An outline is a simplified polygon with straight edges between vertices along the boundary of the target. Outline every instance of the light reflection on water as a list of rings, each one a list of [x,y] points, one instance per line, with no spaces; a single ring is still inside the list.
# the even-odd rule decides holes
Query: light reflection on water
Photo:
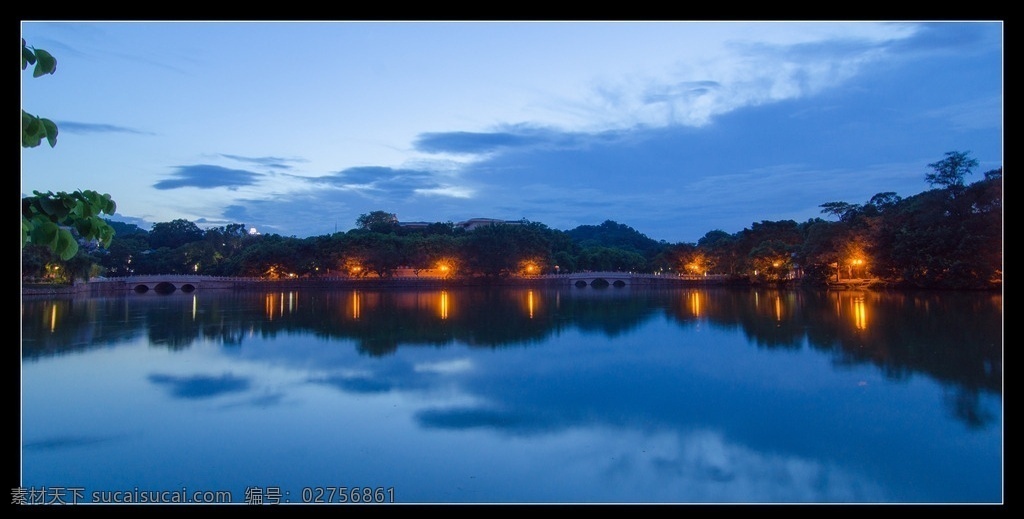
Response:
[[[680,503],[814,502],[999,502],[1002,498],[1001,300],[988,295],[922,296],[852,292],[811,293],[761,290],[697,290],[649,291],[611,288],[602,290],[285,291],[23,301],[23,485],[117,489],[228,489],[240,502],[247,486],[280,487],[296,503],[309,486],[394,486],[397,502],[657,502]]]

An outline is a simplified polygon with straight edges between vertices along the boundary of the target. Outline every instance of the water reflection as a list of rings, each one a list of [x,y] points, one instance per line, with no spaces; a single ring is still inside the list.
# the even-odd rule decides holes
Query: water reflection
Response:
[[[868,323],[868,311],[869,305],[866,300],[871,294],[861,291],[834,291],[833,293],[835,300],[835,310],[840,319],[845,319],[855,331],[862,331],[867,329]]]
[[[867,315],[866,307],[863,296],[857,296],[853,298],[853,308],[855,327],[858,330],[865,330],[867,327]]]
[[[279,318],[284,317],[286,310],[289,315],[296,311],[298,303],[298,293],[294,291],[289,292],[269,293],[265,294],[265,313],[268,319],[272,321],[275,317]]]
[[[359,291],[353,290],[351,300],[351,315],[353,320],[360,320],[361,310],[360,295]]]
[[[26,464],[31,482],[93,477],[109,488],[119,474],[149,474],[150,467],[161,467],[150,483],[191,481],[201,453],[210,482],[281,481],[319,484],[345,477],[406,485],[406,499],[428,501],[592,501],[737,502],[997,499],[1001,387],[1001,298],[975,294],[816,293],[763,290],[445,290],[421,291],[317,291],[186,295],[23,301],[23,357],[29,375],[25,441],[34,447]],[[99,405],[67,401],[66,414],[46,414],[44,406],[61,379],[73,380]],[[60,374],[77,364],[103,381],[95,384]],[[83,451],[80,466],[74,449],[109,445],[109,458]],[[126,438],[94,443],[65,442],[69,437]],[[116,453],[146,449],[146,464]],[[123,415],[108,401],[128,394]],[[136,427],[153,443],[140,444]]]
[[[448,319],[449,313],[449,296],[447,291],[442,290],[440,296],[440,316],[442,320]]]
[[[534,291],[532,290],[528,290],[527,299],[528,318],[532,319],[534,318],[534,306],[535,308]]]
[[[693,317],[697,318],[701,317],[701,293],[697,291],[689,292],[689,301],[690,309],[692,313]]]
[[[85,299],[23,300],[23,357],[29,360],[148,337],[150,343],[174,350],[187,348],[198,339],[232,345],[242,345],[247,335],[273,336],[282,333],[311,333],[323,337],[355,340],[358,350],[374,356],[390,355],[403,345],[464,343],[472,347],[497,347],[533,343],[571,328],[614,338],[660,317],[686,328],[702,323],[722,329],[738,328],[756,345],[769,348],[799,349],[806,347],[829,352],[837,364],[872,364],[892,379],[904,379],[916,371],[969,391],[1001,392],[1001,297],[984,294],[931,294],[719,290],[633,291],[629,297],[581,295],[571,290],[457,290],[320,292],[206,293],[200,302],[198,294]],[[247,310],[257,302],[262,308],[260,320]],[[960,409],[965,405],[962,398],[953,400]],[[869,328],[868,314],[876,316]],[[341,314],[351,319],[329,318]]]

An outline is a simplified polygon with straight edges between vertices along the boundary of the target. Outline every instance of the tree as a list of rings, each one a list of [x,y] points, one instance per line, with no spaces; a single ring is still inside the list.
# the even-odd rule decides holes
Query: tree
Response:
[[[777,281],[785,278],[790,272],[792,268],[792,255],[795,247],[777,239],[761,241],[757,246],[753,247],[748,254],[749,259],[757,277],[772,281]]]
[[[521,252],[517,240],[512,239],[510,229],[515,226],[507,225],[487,225],[474,230],[463,238],[460,249],[464,260],[464,265],[470,272],[492,278],[506,276],[515,271]]]
[[[190,243],[202,240],[205,232],[194,223],[184,219],[176,219],[170,222],[163,222],[153,224],[149,237],[150,246],[154,249],[165,247],[175,249]]]
[[[861,207],[857,205],[844,202],[829,202],[818,206],[822,208],[821,213],[836,216],[841,222],[848,222],[854,219]]]
[[[113,215],[117,206],[108,194],[103,194],[90,190],[60,193],[34,191],[34,196],[22,198],[22,246],[31,243],[45,245],[64,260],[74,257],[79,247],[72,230],[85,240],[97,240],[102,247],[108,247],[114,235],[114,229],[100,217],[101,213]]]
[[[598,226],[590,225],[582,225],[566,232],[568,235],[582,246],[599,246],[617,248],[633,251],[652,258],[660,248],[660,244],[655,240],[626,225],[611,220],[607,220]]]
[[[66,261],[74,257],[78,251],[78,242],[72,230],[85,240],[97,240],[101,247],[108,247],[115,233],[113,228],[101,218],[101,214],[114,215],[117,206],[108,194],[102,194],[89,190],[80,190],[71,193],[61,192],[56,193],[33,191],[33,196],[22,198],[22,247],[29,243],[45,245]],[[55,146],[58,132],[56,124],[51,120],[30,114],[22,108],[22,148],[35,148],[46,138],[51,147]],[[56,69],[56,59],[45,50],[29,47],[23,38],[22,67],[23,71],[34,64],[33,78],[53,74]]]
[[[880,212],[894,207],[903,199],[894,192],[882,192],[872,196],[868,203],[869,204],[875,206]]]
[[[149,247],[148,241],[144,235],[132,235],[126,236],[122,235],[108,248],[108,252],[100,257],[100,265],[106,268],[109,276],[127,276],[133,274],[140,261],[145,257],[144,253]]]
[[[392,234],[350,232],[351,238],[347,253],[350,259],[358,259],[358,266],[361,272],[371,272],[382,278],[391,277],[396,269],[406,261],[406,239]],[[356,266],[354,261],[352,267]]]
[[[51,147],[55,147],[58,131],[56,125],[53,121],[30,114],[22,108],[22,145],[27,148],[38,146],[45,137]],[[24,39],[22,39],[23,50],[22,57],[22,71],[26,70],[29,65],[34,65],[33,77],[40,77],[48,74],[52,75],[56,69],[56,59],[45,50],[29,47]]]
[[[392,232],[398,225],[399,221],[397,217],[394,213],[390,213],[379,210],[368,213],[362,214],[357,218],[356,223],[359,228],[364,230],[368,230],[373,232],[386,233]]]
[[[697,241],[698,248],[705,252],[711,265],[711,272],[731,274],[736,274],[741,260],[737,247],[738,243],[738,237],[721,230],[717,229],[708,232]]]
[[[979,164],[978,160],[969,157],[969,152],[960,152],[952,151],[945,154],[946,158],[937,162],[927,165],[933,171],[926,174],[926,181],[933,186],[938,185],[950,188],[962,188],[964,185],[964,177],[972,172]]]

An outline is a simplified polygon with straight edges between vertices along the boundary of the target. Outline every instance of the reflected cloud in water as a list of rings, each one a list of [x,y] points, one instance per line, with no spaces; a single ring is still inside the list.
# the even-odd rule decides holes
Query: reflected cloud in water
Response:
[[[151,382],[168,387],[171,395],[177,398],[192,399],[206,399],[226,394],[243,392],[249,389],[251,383],[249,379],[235,376],[229,373],[225,373],[219,376],[203,375],[180,376],[161,374],[152,374],[147,378]]]
[[[549,433],[554,431],[553,423],[557,422],[534,412],[522,412],[495,409],[473,408],[449,408],[447,409],[430,409],[416,413],[416,419],[419,424],[426,428],[455,430],[480,428],[492,430],[501,434],[522,435],[530,435],[542,433]]]
[[[369,376],[345,376],[337,375],[328,377],[308,379],[310,383],[327,385],[341,390],[345,392],[369,394],[376,393],[384,393],[392,390],[393,386],[389,381],[373,378]]]
[[[84,447],[88,447],[111,442],[123,440],[125,436],[60,436],[37,440],[24,442],[22,448],[28,450],[57,450]]]
[[[41,373],[48,360],[85,360],[93,349],[60,349],[54,337],[91,335],[110,344],[140,336],[159,339],[122,352],[154,359],[145,382],[179,400],[200,400],[232,395],[239,398],[201,418],[227,431],[240,426],[252,436],[252,449],[281,453],[280,466],[337,465],[337,470],[372,470],[356,463],[368,457],[397,474],[425,474],[412,485],[432,489],[445,470],[471,472],[494,466],[495,473],[475,479],[473,496],[580,497],[627,502],[783,502],[986,501],[999,496],[1001,456],[1001,332],[1001,302],[975,298],[737,290],[609,291],[607,295],[542,290],[401,292],[232,294],[201,298],[199,313],[188,304],[114,301],[26,308],[26,355]],[[545,492],[541,476],[566,480],[564,489]],[[28,451],[60,447],[60,439],[26,444]],[[164,420],[162,413],[196,413],[196,408],[152,410],[154,420]],[[115,317],[103,327],[87,325],[107,312]],[[204,366],[211,373],[180,374],[185,366]],[[516,478],[522,479],[521,494],[508,490]],[[317,451],[327,443],[339,452]],[[252,454],[240,439],[239,453]]]
[[[440,362],[421,363],[413,366],[413,371],[418,372],[445,374],[452,374],[466,372],[473,369],[473,364],[471,360],[463,358],[461,359],[456,359]]]

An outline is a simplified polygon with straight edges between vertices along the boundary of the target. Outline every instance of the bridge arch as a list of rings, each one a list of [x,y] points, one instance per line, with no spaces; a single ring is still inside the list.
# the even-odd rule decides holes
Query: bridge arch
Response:
[[[600,286],[606,282],[610,285],[619,288],[630,286],[645,286],[671,284],[680,284],[690,286],[698,284],[717,284],[729,279],[729,275],[713,275],[695,276],[654,273],[640,273],[612,271],[601,271],[599,272],[579,272],[554,276],[563,282],[579,288]]]
[[[571,284],[579,288],[589,287],[596,288],[605,288],[611,286],[618,288],[624,287],[632,283],[631,275],[622,273],[591,273],[589,274],[582,274],[572,275],[569,280]]]
[[[178,288],[173,284],[164,280],[163,282],[157,283],[153,290],[158,293],[163,294],[169,294],[174,292]]]
[[[116,283],[123,283],[124,290],[140,294],[145,294],[151,291],[161,294],[171,294],[177,292],[190,293],[209,288],[214,289],[233,288],[236,282],[241,279],[247,282],[247,278],[232,278],[212,276],[165,274],[163,275],[149,275],[131,276],[123,279],[113,278],[103,282]]]

